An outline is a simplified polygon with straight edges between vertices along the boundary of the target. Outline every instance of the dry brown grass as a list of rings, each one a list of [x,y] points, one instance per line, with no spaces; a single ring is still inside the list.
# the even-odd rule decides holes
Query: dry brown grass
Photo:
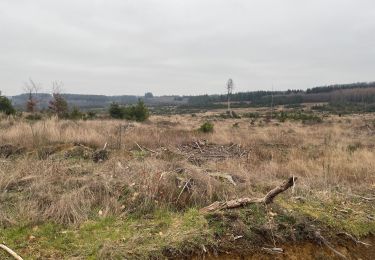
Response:
[[[119,150],[119,125],[129,124],[115,120],[87,121],[60,121],[53,119],[32,123],[7,119],[0,121],[0,145],[10,144],[27,149],[24,154],[0,159],[0,224],[4,226],[19,223],[36,223],[50,220],[63,224],[78,224],[90,218],[105,215],[120,216],[130,212],[146,213],[160,205],[179,210],[191,207],[201,207],[216,200],[224,200],[251,194],[261,193],[285,177],[293,175],[300,177],[295,191],[296,195],[321,194],[328,196],[336,191],[363,194],[375,188],[375,146],[374,115],[356,116],[341,118],[331,116],[324,123],[315,125],[304,125],[298,122],[272,123],[257,122],[255,126],[250,124],[250,119],[227,119],[207,118],[209,114],[196,117],[187,116],[153,116],[146,124],[135,123],[123,133]],[[246,157],[207,161],[201,165],[195,165],[188,160],[189,155],[178,149],[181,145],[204,139],[210,143],[226,145],[233,143],[250,152]],[[98,164],[83,158],[66,158],[59,155],[66,145],[70,147],[74,143],[80,143],[93,148],[101,147],[107,142],[111,153],[109,160]],[[232,175],[237,182],[235,186],[209,176],[208,172],[224,172]],[[44,147],[61,145],[55,156],[37,157],[35,151]],[[215,124],[214,134],[201,134],[196,129],[207,119]],[[232,127],[235,122],[240,123],[238,128]]]

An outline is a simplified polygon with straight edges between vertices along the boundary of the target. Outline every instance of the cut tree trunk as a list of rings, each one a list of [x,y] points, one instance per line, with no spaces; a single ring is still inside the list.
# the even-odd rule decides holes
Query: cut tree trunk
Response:
[[[200,210],[201,213],[206,213],[235,208],[242,207],[251,204],[259,203],[267,205],[268,204],[272,203],[275,197],[279,194],[285,191],[294,185],[297,178],[295,177],[289,177],[284,183],[268,192],[263,198],[246,198],[248,197],[227,201],[217,201],[208,206],[205,207]]]

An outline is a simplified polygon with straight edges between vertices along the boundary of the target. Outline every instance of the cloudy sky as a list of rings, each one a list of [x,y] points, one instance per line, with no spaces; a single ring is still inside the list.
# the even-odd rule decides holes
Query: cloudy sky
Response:
[[[275,89],[303,89],[319,85],[375,80],[375,1],[370,0],[150,0],[0,0],[0,88],[7,96],[23,92],[24,84],[30,77],[41,84],[45,92],[50,91],[52,80],[64,81],[64,91],[71,93],[85,93],[115,95],[126,94],[142,94],[148,90],[158,95],[169,94],[197,94],[225,92],[225,83],[229,77],[233,78],[236,91],[271,89],[273,84]]]

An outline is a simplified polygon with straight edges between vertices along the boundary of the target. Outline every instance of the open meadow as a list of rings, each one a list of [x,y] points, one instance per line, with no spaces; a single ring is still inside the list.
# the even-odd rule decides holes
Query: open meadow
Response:
[[[26,259],[149,259],[182,258],[187,257],[229,259],[244,257],[248,259],[298,259],[303,256],[307,259],[325,259],[345,256],[350,259],[368,259],[375,255],[374,246],[375,222],[375,114],[335,115],[319,115],[323,121],[294,118],[268,118],[260,108],[257,112],[243,109],[236,111],[240,118],[225,118],[219,110],[203,113],[179,115],[153,115],[143,123],[109,119],[81,120],[59,120],[54,117],[36,121],[2,116],[0,123],[0,241]],[[291,187],[278,195],[272,203],[254,203],[207,212],[201,209],[217,201],[223,202],[241,198],[260,198],[289,178],[296,180]],[[198,129],[207,121],[214,127],[205,132]],[[4,251],[0,251],[0,259],[11,257]]]

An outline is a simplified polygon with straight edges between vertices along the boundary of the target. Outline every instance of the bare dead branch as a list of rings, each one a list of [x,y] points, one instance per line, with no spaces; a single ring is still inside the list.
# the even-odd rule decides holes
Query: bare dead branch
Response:
[[[315,233],[315,238],[324,245],[328,248],[339,257],[343,259],[347,259],[347,257],[335,249],[333,247],[320,233],[321,232],[317,231]]]
[[[200,212],[205,213],[211,212],[228,209],[236,208],[245,206],[251,204],[259,203],[264,204],[268,204],[272,203],[275,197],[279,194],[285,191],[294,185],[294,184],[297,179],[296,177],[289,177],[288,180],[279,186],[273,189],[264,196],[266,197],[260,198],[246,198],[248,197],[227,201],[217,201],[208,206],[201,209]]]
[[[275,188],[269,192],[267,194],[263,199],[265,204],[269,204],[272,203],[274,198],[279,194],[285,191],[291,187],[294,186],[295,182],[297,179],[297,178],[293,176],[294,177],[289,177],[287,181],[286,181],[281,185]]]
[[[134,142],[141,151],[144,152],[144,149],[136,142]]]
[[[350,234],[346,232],[341,232],[336,235],[344,236],[353,241],[354,243],[359,244],[366,246],[371,246],[371,244],[366,243],[359,240]]]

